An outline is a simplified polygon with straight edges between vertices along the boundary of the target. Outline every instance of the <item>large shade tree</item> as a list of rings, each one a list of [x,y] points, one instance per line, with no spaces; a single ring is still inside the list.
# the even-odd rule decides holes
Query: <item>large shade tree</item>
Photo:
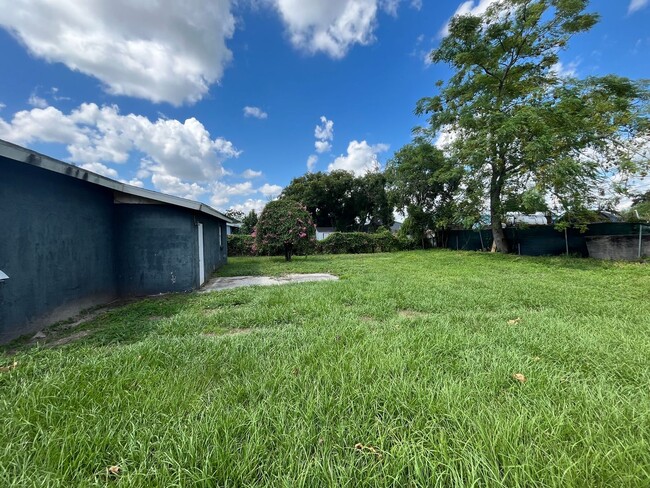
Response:
[[[385,172],[390,202],[402,215],[407,216],[402,229],[417,241],[424,243],[429,232],[447,228],[459,220],[458,209],[455,198],[462,177],[462,168],[455,164],[439,149],[424,138],[418,137],[412,142],[399,149],[387,163]]]
[[[486,205],[489,211],[496,250],[507,253],[508,245],[502,226],[509,203],[523,199],[522,193],[541,195],[541,201],[555,205],[557,211],[578,213],[583,209],[623,191],[623,187],[607,183],[623,182],[648,168],[648,159],[641,149],[648,141],[647,87],[642,83],[615,76],[579,80],[561,76],[558,52],[565,48],[573,35],[589,30],[598,20],[598,15],[585,12],[589,0],[502,0],[493,3],[482,16],[467,15],[455,17],[450,23],[449,34],[431,54],[432,62],[449,64],[454,73],[447,83],[439,82],[440,94],[419,101],[415,112],[428,115],[429,126],[420,130],[428,137],[444,136],[449,142],[445,151],[463,170],[464,204]],[[473,213],[478,216],[482,210],[474,209]]]
[[[290,183],[282,192],[280,199],[291,199],[303,203],[312,216],[315,223],[321,227],[332,227],[339,231],[361,230],[367,226],[371,228],[393,224],[392,209],[389,204],[385,189],[385,180],[381,173],[372,172],[359,177],[350,172],[342,170],[336,170],[328,173],[321,172],[309,173],[294,179]]]

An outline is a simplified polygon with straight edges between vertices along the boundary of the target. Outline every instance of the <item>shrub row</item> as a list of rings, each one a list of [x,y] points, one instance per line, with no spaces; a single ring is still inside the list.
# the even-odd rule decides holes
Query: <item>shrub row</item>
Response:
[[[314,254],[356,254],[367,253],[390,252],[415,249],[415,243],[408,239],[398,237],[386,231],[372,234],[360,232],[334,232],[322,241],[314,242],[308,252]],[[249,235],[228,235],[228,255],[233,256],[254,256],[258,254],[254,245],[255,239]]]

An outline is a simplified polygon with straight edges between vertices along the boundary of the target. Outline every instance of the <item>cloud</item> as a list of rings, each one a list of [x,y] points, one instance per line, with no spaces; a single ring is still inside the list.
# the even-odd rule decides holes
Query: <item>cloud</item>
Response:
[[[373,33],[376,26],[376,19],[378,8],[378,0],[273,0],[272,2],[280,15],[288,33],[290,41],[294,47],[312,54],[321,52],[335,59],[343,58],[354,44],[367,45],[374,42],[375,38]]]
[[[628,13],[631,14],[636,12],[646,7],[650,4],[650,0],[631,0],[628,10]]]
[[[208,93],[210,85],[221,80],[225,66],[231,59],[232,55],[225,42],[233,36],[236,21],[231,13],[231,0],[195,0],[191,2],[165,2],[162,6],[158,1],[101,0],[74,2],[43,0],[14,0],[10,8],[0,9],[0,24],[21,41],[33,55],[53,63],[61,62],[71,69],[94,77],[102,81],[107,92],[114,95],[125,95],[178,105],[187,102],[196,102]]]
[[[255,210],[256,214],[260,214],[267,202],[267,200],[259,199],[248,199],[243,202],[238,204],[234,204],[232,207],[233,209],[241,211],[247,214],[252,210]]]
[[[5,107],[6,109],[6,104],[0,102],[0,110],[4,109]]]
[[[443,38],[449,35],[449,31],[450,23],[453,17],[466,15],[479,16],[483,15],[492,4],[502,0],[468,0],[461,3],[453,15],[442,28],[440,33]]]
[[[154,187],[162,192],[187,198],[196,199],[212,191],[222,192],[223,188],[215,188],[215,181],[227,174],[221,164],[227,159],[237,157],[240,153],[231,142],[221,138],[213,138],[201,123],[193,117],[182,122],[172,119],[152,121],[146,117],[133,114],[121,115],[117,106],[98,106],[92,103],[81,105],[67,114],[51,106],[44,109],[36,108],[16,113],[10,122],[0,119],[0,138],[24,145],[33,142],[44,142],[66,144],[71,161],[81,164],[85,168],[112,178],[118,178],[117,171],[106,165],[127,163],[132,157],[142,158],[136,179],[128,183],[137,185],[142,179],[150,178]],[[248,190],[252,192],[252,183],[247,186],[228,187],[224,192],[228,195],[243,194]]]
[[[271,185],[267,183],[258,189],[258,191],[268,198],[273,198],[280,194],[282,190],[282,187],[278,185]]]
[[[573,78],[577,76],[577,69],[580,63],[577,61],[570,62],[566,65],[559,61],[551,67],[551,71],[561,78]]]
[[[242,174],[241,176],[247,179],[250,179],[260,177],[263,175],[262,171],[255,171],[251,169],[246,169]]]
[[[133,114],[121,115],[116,105],[100,107],[93,103],[81,105],[67,114],[53,107],[17,112],[9,123],[0,118],[0,137],[19,144],[23,144],[38,141],[66,144],[73,162],[88,163],[93,162],[126,163],[133,152],[142,153],[147,162],[144,169],[159,174],[163,173],[183,179],[204,182],[224,176],[222,162],[227,159],[237,157],[240,153],[231,142],[221,138],[212,139],[205,127],[195,118],[189,118],[183,122],[173,119],[152,121],[146,117]]]
[[[44,108],[48,107],[48,103],[44,98],[37,96],[33,91],[28,100],[28,104],[34,107],[40,108]]]
[[[195,182],[183,182],[180,178],[171,175],[164,172],[164,169],[160,168],[160,170],[152,175],[151,180],[156,189],[164,193],[174,195],[193,200],[196,200],[200,197],[208,192],[207,188]]]
[[[314,133],[315,138],[322,141],[332,141],[334,138],[334,132],[333,128],[335,123],[324,116],[320,117],[321,124],[316,126]]]
[[[258,107],[257,107],[248,106],[244,107],[243,112],[245,117],[253,117],[259,119],[266,119],[268,118],[268,114]]]
[[[352,172],[358,176],[362,175],[368,172],[376,171],[380,168],[380,164],[378,160],[377,155],[388,150],[389,146],[385,144],[370,145],[364,140],[361,142],[354,140],[349,143],[347,150],[347,155],[342,155],[336,158],[328,167],[328,171],[339,170],[344,170]]]
[[[318,156],[316,155],[310,155],[307,160],[307,168],[309,172],[313,172],[313,170],[318,161]]]
[[[327,152],[331,151],[332,147],[331,143],[327,141],[317,141],[319,140],[315,141],[315,146],[316,152],[321,154]]]
[[[84,169],[98,174],[110,178],[117,179],[119,175],[115,169],[107,167],[107,166],[101,163],[95,162],[90,163],[86,163],[79,166]]]

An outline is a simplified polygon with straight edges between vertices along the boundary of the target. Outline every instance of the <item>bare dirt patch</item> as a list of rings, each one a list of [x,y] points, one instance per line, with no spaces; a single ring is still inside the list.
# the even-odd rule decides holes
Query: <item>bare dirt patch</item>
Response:
[[[89,330],[82,330],[70,335],[63,337],[52,342],[46,343],[46,347],[57,347],[72,343],[89,336],[93,333]]]
[[[398,315],[401,317],[408,318],[420,318],[428,316],[428,315],[429,314],[421,312],[412,310],[405,309],[407,310],[402,310],[398,311]]]
[[[331,281],[338,280],[338,277],[330,274],[320,273],[315,273],[311,274],[290,274],[278,277],[258,276],[248,276],[226,277],[215,278],[206,284],[201,291],[202,293],[242,287],[247,286],[270,286],[287,284],[308,282]]]

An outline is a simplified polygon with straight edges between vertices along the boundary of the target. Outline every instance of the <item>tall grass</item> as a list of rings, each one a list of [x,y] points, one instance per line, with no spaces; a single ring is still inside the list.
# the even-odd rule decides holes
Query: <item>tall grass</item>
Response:
[[[0,486],[229,486],[371,486],[650,487],[650,273],[647,266],[554,258],[531,258],[437,251],[353,256],[313,256],[286,263],[276,258],[236,258],[219,273],[223,275],[330,272],[341,276],[341,281],[238,289],[208,294],[174,295],[135,303],[108,312],[81,326],[93,334],[60,348],[26,347],[2,359],[2,366],[17,362],[17,368],[0,373]],[[107,474],[108,466],[120,466],[118,475]],[[526,383],[512,379],[515,373],[524,374]]]

